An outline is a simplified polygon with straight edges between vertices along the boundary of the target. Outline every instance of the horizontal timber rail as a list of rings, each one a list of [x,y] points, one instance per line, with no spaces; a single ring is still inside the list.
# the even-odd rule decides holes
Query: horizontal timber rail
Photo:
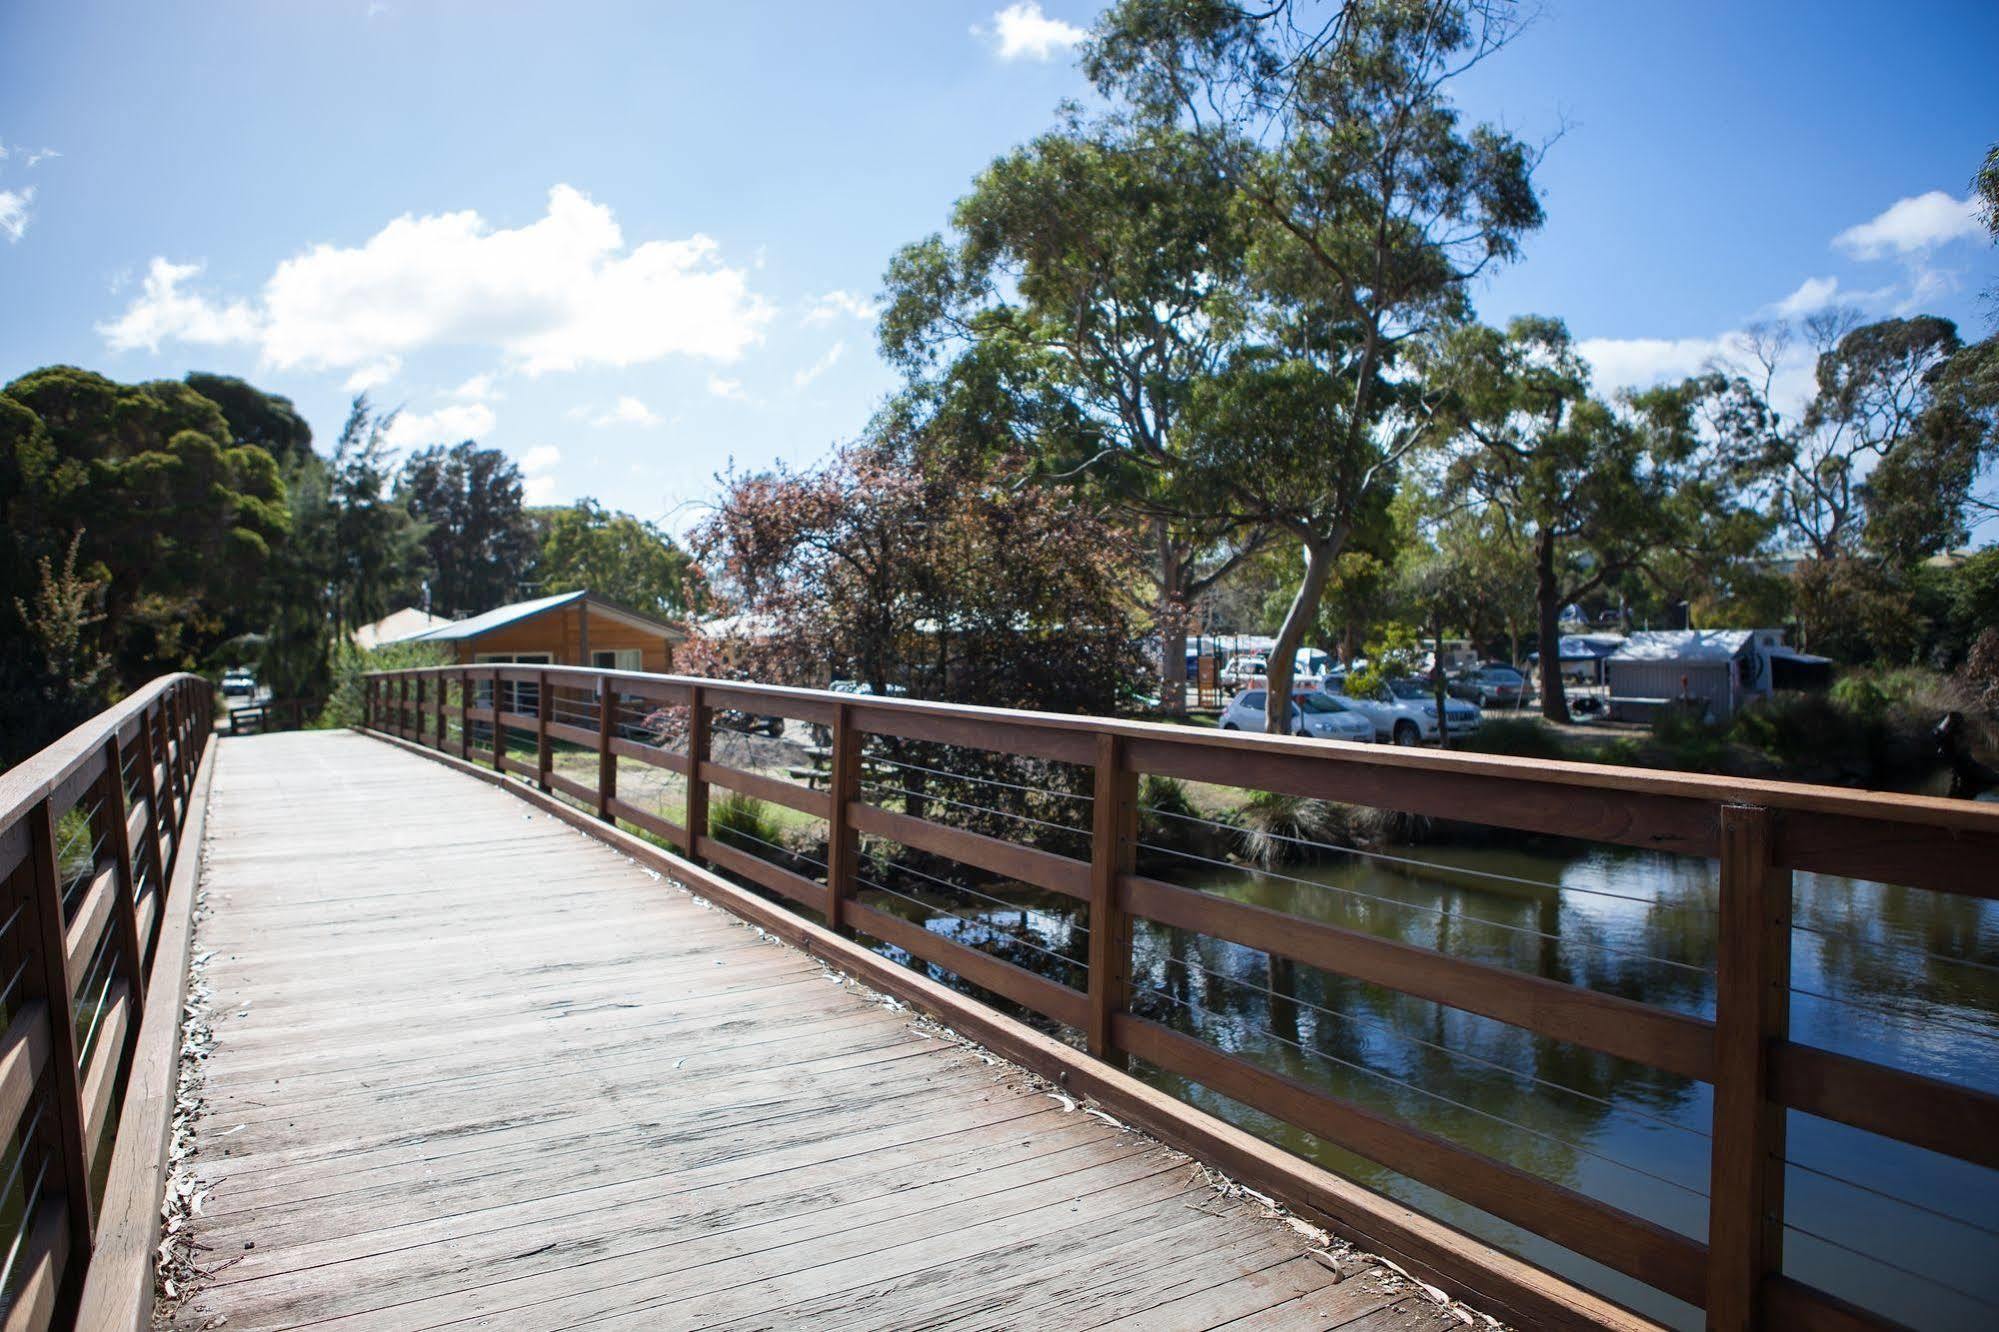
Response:
[[[1987,1168],[1999,1168],[1999,1096],[1790,1039],[1793,872],[1836,875],[1978,899],[1999,899],[1999,806],[1791,784],[1239,734],[723,681],[566,667],[472,666],[384,672],[367,677],[365,728],[526,782],[606,826],[625,825],[810,911],[840,936],[869,938],[1033,1013],[1113,1070],[1136,1060],[1362,1157],[1698,1310],[1712,1327],[1886,1327],[1894,1324],[1784,1273],[1786,1111],[1798,1111]],[[1713,862],[1717,889],[1713,1017],[1699,1016],[1163,881],[1139,870],[1141,777],[1165,777],[1656,851]],[[1307,1084],[1147,1016],[1133,1005],[1133,927],[1139,921],[1256,950],[1274,959],[1414,997],[1712,1087],[1705,1236],[1686,1234],[1439,1135],[1395,1115]],[[867,836],[1087,904],[1087,962],[1079,985],[896,914],[860,844]],[[892,756],[896,743],[919,743],[1075,767],[1090,819],[1072,828],[1075,855],[1030,845],[941,816],[950,798],[903,790],[902,810],[890,809],[866,774],[878,764],[924,771]],[[1327,1205],[1323,1189],[1261,1158],[1223,1163],[1470,1299],[1530,1323],[1576,1320],[1559,1282],[1526,1280],[1469,1238],[1449,1241],[1393,1203]],[[734,714],[790,718],[826,733],[824,789],[714,757],[717,721]],[[823,861],[732,831],[710,794],[717,787],[826,823]],[[619,790],[621,757],[670,774],[685,796],[679,821]]]
[[[0,1124],[7,1144],[5,1212],[5,1328],[69,1326],[83,1301],[126,1310],[122,1326],[141,1327],[150,1302],[160,1180],[177,1060],[188,880],[198,857],[207,746],[214,726],[212,685],[196,675],[163,676],[0,776]]]

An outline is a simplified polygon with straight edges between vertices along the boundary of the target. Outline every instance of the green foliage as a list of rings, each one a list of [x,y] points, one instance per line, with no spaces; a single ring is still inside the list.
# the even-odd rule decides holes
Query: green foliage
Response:
[[[421,528],[430,612],[452,618],[476,614],[521,598],[532,579],[538,551],[534,530],[522,506],[523,485],[520,468],[498,449],[480,449],[469,441],[451,447],[435,446],[413,453],[405,462],[397,482],[396,494]]]
[[[103,618],[95,609],[102,585],[81,575],[75,565],[83,534],[76,534],[57,566],[44,554],[38,562],[40,578],[32,600],[15,602],[26,639],[21,679],[12,683],[0,679],[0,729],[9,741],[0,756],[33,752],[87,718],[98,708],[110,664],[109,656],[97,647],[90,628]]]
[[[345,728],[360,725],[364,716],[364,676],[370,672],[454,665],[457,658],[446,645],[420,642],[389,643],[365,651],[343,637],[332,647],[329,663],[331,682],[326,702],[312,723],[315,728]]]
[[[283,470],[312,458],[312,433],[289,398],[263,392],[239,378],[192,371],[184,378],[187,386],[218,407],[236,444],[263,448]]]
[[[262,448],[235,444],[220,408],[175,380],[125,386],[76,368],[54,367],[23,375],[0,392],[10,406],[0,417],[0,523],[9,538],[0,550],[0,643],[21,641],[17,604],[33,595],[41,558],[58,559],[81,533],[76,562],[84,577],[101,584],[101,619],[91,629],[95,645],[111,657],[116,678],[132,683],[168,669],[200,667],[215,646],[255,626],[260,608],[260,578],[287,525],[283,489],[275,463]]]
[[[1566,760],[1574,757],[1573,748],[1558,731],[1539,718],[1528,716],[1488,716],[1478,731],[1465,738],[1453,739],[1454,746],[1462,751],[1552,760]]]
[[[679,618],[699,608],[702,598],[698,572],[687,554],[660,528],[628,514],[609,511],[592,499],[585,498],[568,507],[531,511],[539,532],[539,578],[543,593],[550,594],[586,589],[618,605],[663,619]]]
[[[993,162],[955,209],[953,238],[930,237],[900,251],[887,271],[889,302],[880,327],[883,352],[938,396],[939,414],[973,427],[948,432],[957,445],[994,456],[1027,449],[1034,476],[1056,478],[1113,507],[1142,531],[1148,555],[1167,698],[1181,677],[1186,608],[1262,545],[1262,534],[1227,510],[1223,495],[1181,466],[1187,435],[1177,429],[1193,389],[1243,333],[1242,270],[1247,241],[1224,173],[1199,139],[1168,126],[1084,125],[1072,117],[1065,127]]]

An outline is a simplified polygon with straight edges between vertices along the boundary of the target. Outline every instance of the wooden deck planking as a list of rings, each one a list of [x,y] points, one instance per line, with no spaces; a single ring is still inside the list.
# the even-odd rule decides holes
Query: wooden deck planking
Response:
[[[215,1035],[192,1163],[207,1192],[192,1226],[210,1282],[174,1315],[177,1326],[275,1327],[1077,1327],[1454,1328],[1442,1310],[1360,1279],[1336,1284],[1283,1222],[1210,1191],[1182,1157],[1086,1114],[1064,1111],[1017,1072],[914,1029],[910,1015],[833,981],[823,969],[510,796],[374,741],[335,732],[232,739],[218,752],[204,868],[208,912],[195,947],[213,995]]]

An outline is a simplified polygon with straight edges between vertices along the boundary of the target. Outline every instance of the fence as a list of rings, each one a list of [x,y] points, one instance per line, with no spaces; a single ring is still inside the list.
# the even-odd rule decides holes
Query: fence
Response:
[[[879,941],[1073,1032],[1092,1058],[1121,1065],[1135,1059],[1363,1157],[1705,1313],[1709,1327],[1867,1328],[1894,1324],[1784,1272],[1786,1129],[1794,1112],[1999,1170],[1999,1098],[1974,1087],[1796,1041],[1791,1035],[1794,873],[1840,875],[1984,901],[1999,896],[1999,808],[1933,799],[1582,765],[1385,749],[624,672],[503,666],[430,668],[369,677],[367,726],[531,783],[804,907],[834,930]],[[1712,1019],[1172,883],[1140,871],[1138,790],[1142,775],[1354,804],[1712,861],[1718,889]],[[1254,1061],[1140,1011],[1133,1001],[1133,928],[1139,921],[1241,946],[1280,962],[1364,982],[1712,1088],[1703,1240]],[[1072,985],[863,900],[862,837],[878,839],[1043,890],[1087,910],[1087,956]],[[865,777],[884,743],[917,742],[1087,769],[1087,854],[1063,854],[927,816],[922,801],[895,811]],[[831,732],[826,790],[715,761],[712,719],[725,712],[784,716]],[[757,855],[710,823],[715,786],[826,822],[824,862]],[[679,820],[620,794],[620,758],[677,775],[685,789]],[[596,756],[581,775],[557,771],[557,746]],[[678,746],[665,746],[657,709],[682,716]]]
[[[11,1225],[1,1279],[8,1329],[67,1324],[95,1260],[115,1248],[128,1299],[151,1281],[150,1257],[158,1226],[158,1176],[139,1169],[135,1188],[112,1179],[113,1125],[140,1113],[155,1117],[154,1134],[164,1133],[176,1054],[171,1036],[136,1060],[142,1013],[178,1018],[184,959],[174,955],[159,982],[170,991],[156,1005],[146,1002],[183,845],[198,838],[197,773],[211,733],[213,697],[208,681],[186,674],[163,677],[0,777],[0,1014],[0,1121],[8,1130],[0,1206]],[[142,1075],[148,1092],[133,1094]]]

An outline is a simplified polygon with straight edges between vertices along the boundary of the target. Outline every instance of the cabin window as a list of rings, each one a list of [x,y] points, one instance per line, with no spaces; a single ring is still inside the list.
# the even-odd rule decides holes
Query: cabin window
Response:
[[[630,671],[639,671],[643,669],[641,649],[623,647],[622,649],[596,650],[591,653],[591,666],[600,669]]]
[[[533,715],[539,708],[538,686],[531,683],[509,681],[502,683],[501,711]],[[547,652],[525,652],[521,653],[476,653],[474,663],[484,665],[501,664],[553,664],[553,655]],[[476,707],[492,707],[491,681],[476,681]]]

